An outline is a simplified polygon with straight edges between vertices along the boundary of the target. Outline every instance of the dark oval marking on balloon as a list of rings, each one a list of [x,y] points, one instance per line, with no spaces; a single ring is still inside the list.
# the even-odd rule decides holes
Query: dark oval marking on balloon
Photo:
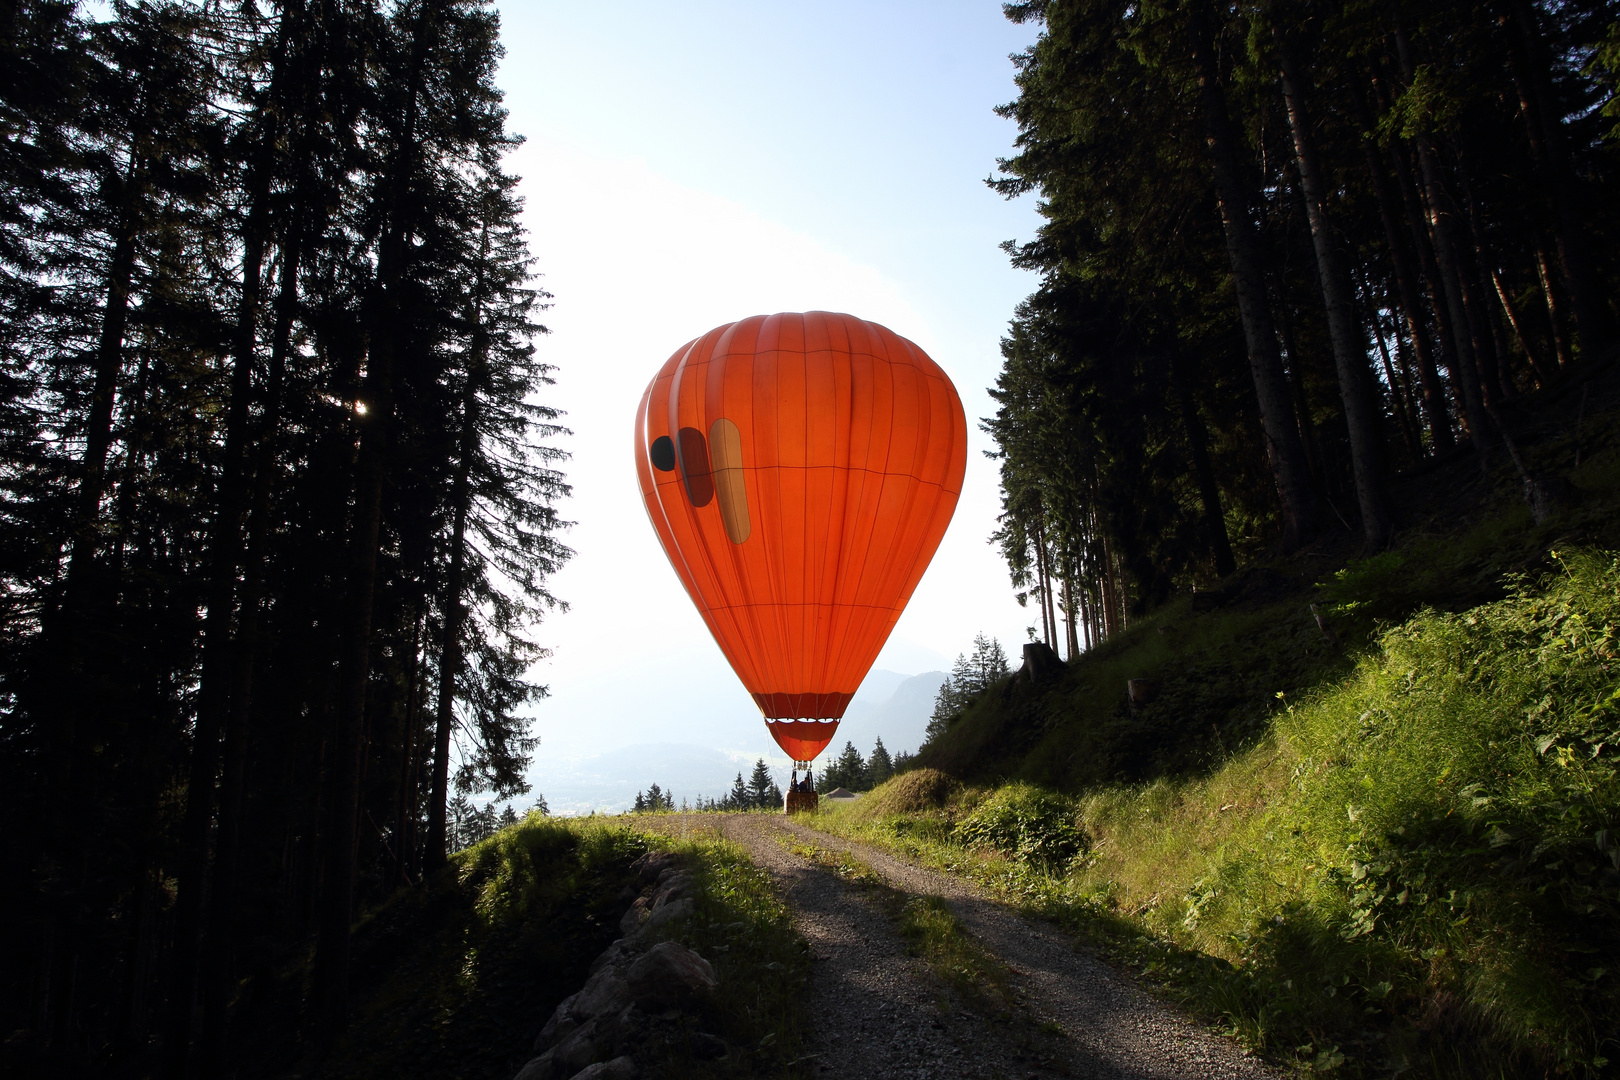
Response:
[[[694,507],[705,507],[714,497],[714,488],[706,439],[702,432],[696,428],[684,427],[678,431],[678,453],[681,472],[689,499]]]
[[[650,447],[650,457],[651,463],[657,471],[666,472],[673,471],[676,466],[676,456],[674,444],[670,437],[666,435],[655,438]]]

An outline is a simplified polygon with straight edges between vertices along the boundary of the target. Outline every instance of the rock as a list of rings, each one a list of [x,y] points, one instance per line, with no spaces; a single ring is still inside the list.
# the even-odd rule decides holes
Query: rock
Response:
[[[652,908],[657,908],[673,900],[689,896],[693,892],[694,882],[691,875],[683,871],[670,872],[666,871],[660,878],[652,899]]]
[[[552,1057],[552,1071],[544,1076],[538,1075],[527,1080],[562,1080],[575,1074],[593,1062],[598,1056],[598,1022],[593,1019],[584,1024],[541,1057]]]
[[[536,1054],[542,1053],[573,1032],[580,1024],[570,1015],[571,1007],[580,995],[576,993],[559,1004],[541,1030],[534,1043],[533,1050]]]
[[[610,965],[605,967],[592,976],[581,991],[573,998],[569,1013],[573,1019],[582,1023],[593,1018],[619,1013],[632,1001],[628,985],[618,969]]]
[[[552,1053],[548,1052],[530,1060],[515,1076],[513,1080],[552,1080],[554,1059]]]
[[[669,852],[648,852],[632,863],[631,870],[639,875],[644,882],[650,883],[656,881],[663,871],[676,865],[678,861],[677,856]]]
[[[729,1048],[722,1038],[705,1032],[693,1032],[689,1038],[689,1046],[692,1056],[699,1060],[713,1060],[725,1057],[729,1052]]]
[[[602,1031],[602,1044],[605,1049],[616,1055],[628,1053],[644,1047],[648,1041],[648,1017],[632,1003],[624,1008],[618,1015],[605,1021]]]
[[[637,1005],[648,1011],[677,1007],[712,993],[717,984],[711,965],[699,955],[677,943],[667,941],[656,945],[630,967],[626,975],[629,990]],[[690,901],[681,901],[660,910],[668,911]]]
[[[637,1074],[637,1068],[632,1058],[628,1056],[620,1056],[609,1061],[592,1064],[574,1075],[568,1080],[632,1080]]]
[[[651,901],[644,896],[636,899],[621,919],[619,926],[621,933],[630,934],[640,927],[647,917],[651,907]]]
[[[689,899],[680,899],[656,908],[642,925],[637,934],[646,935],[665,925],[690,916],[694,909],[693,901]]]
[[[623,966],[634,955],[640,951],[633,940],[629,938],[618,938],[592,962],[589,974],[594,975],[602,968],[609,965]]]

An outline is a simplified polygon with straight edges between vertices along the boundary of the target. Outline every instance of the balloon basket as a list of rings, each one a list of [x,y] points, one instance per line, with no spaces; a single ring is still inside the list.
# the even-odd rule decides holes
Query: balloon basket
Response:
[[[813,791],[806,792],[794,791],[788,791],[785,796],[784,813],[788,815],[806,812],[815,813],[818,808],[818,794]]]

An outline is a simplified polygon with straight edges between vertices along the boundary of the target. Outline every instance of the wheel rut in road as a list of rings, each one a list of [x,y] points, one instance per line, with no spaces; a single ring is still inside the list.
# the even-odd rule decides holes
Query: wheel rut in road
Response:
[[[731,815],[707,821],[777,878],[814,959],[808,990],[813,1027],[808,1043],[822,1074],[899,1080],[966,1077],[998,1080],[1068,1076],[1128,1080],[1181,1080],[1275,1078],[1278,1074],[1225,1039],[1205,1030],[1072,942],[1054,927],[1016,914],[962,879],[905,862],[882,851],[818,831],[790,820],[756,815]],[[941,898],[972,937],[1009,968],[1013,1005],[1006,1015],[986,1016],[965,1010],[961,1001],[918,959],[910,955],[890,915],[874,895],[784,846],[784,840],[849,853],[901,893]]]

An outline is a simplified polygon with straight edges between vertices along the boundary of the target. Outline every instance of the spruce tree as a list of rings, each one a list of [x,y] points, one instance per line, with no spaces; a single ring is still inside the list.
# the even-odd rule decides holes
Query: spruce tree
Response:
[[[894,766],[880,736],[876,738],[874,748],[866,762],[865,787],[871,789],[885,782],[894,774]]]
[[[769,766],[763,758],[759,758],[754,766],[747,783],[748,807],[753,808],[769,808],[777,804],[780,794]]]

